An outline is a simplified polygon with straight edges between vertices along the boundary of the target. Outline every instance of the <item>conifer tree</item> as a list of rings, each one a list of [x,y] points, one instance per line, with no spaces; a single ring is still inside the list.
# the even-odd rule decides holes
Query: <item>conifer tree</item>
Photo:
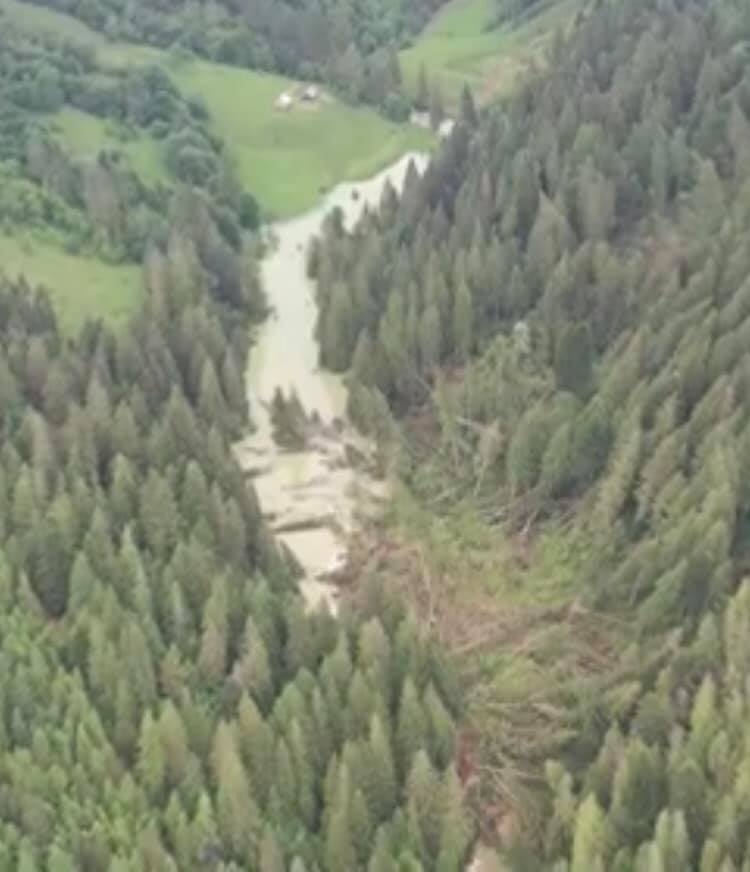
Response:
[[[575,832],[572,851],[571,872],[581,872],[603,866],[607,850],[606,820],[594,794],[589,794],[579,809],[576,817]]]
[[[585,397],[591,388],[592,374],[592,352],[590,331],[588,325],[584,322],[567,326],[561,336],[556,350],[555,369],[558,387],[562,390],[567,390],[581,397]]]
[[[284,858],[273,830],[268,824],[264,829],[260,850],[260,857],[259,866],[260,872],[285,872]]]
[[[453,320],[454,346],[456,350],[458,360],[464,362],[469,358],[473,342],[473,305],[470,291],[466,283],[462,282],[457,289],[454,304]]]

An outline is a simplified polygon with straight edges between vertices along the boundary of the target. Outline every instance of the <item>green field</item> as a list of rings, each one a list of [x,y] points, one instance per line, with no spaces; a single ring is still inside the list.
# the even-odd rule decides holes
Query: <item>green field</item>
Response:
[[[73,17],[58,13],[50,9],[29,3],[24,3],[17,0],[0,0],[0,11],[17,26],[29,32],[45,32],[55,36],[89,44],[101,44],[105,39],[86,25]]]
[[[565,26],[582,0],[557,0],[535,16],[515,27],[507,26],[490,30],[497,8],[496,0],[451,0],[436,16],[412,47],[401,53],[400,58],[406,81],[414,88],[420,68],[423,64],[429,77],[438,76],[448,105],[454,105],[464,84],[468,83],[480,101],[485,102],[493,96],[508,92],[515,84],[519,75],[534,61],[539,59],[545,42],[558,26]]]
[[[172,66],[170,72],[185,93],[201,94],[210,108],[215,128],[230,146],[236,159],[240,177],[246,188],[253,192],[263,207],[277,217],[288,217],[312,207],[323,192],[342,180],[353,180],[369,176],[410,149],[428,149],[433,141],[432,136],[422,129],[388,122],[371,110],[350,107],[331,97],[326,97],[316,106],[297,105],[289,111],[279,111],[274,105],[278,95],[294,86],[288,79],[202,62],[190,62]]]
[[[55,128],[59,137],[72,153],[84,157],[94,157],[101,148],[116,149],[126,155],[133,170],[147,183],[152,183],[165,178],[159,143],[145,136],[137,136],[133,138],[124,138],[114,125],[96,116],[90,115],[67,106],[55,116]]]
[[[210,110],[215,130],[226,141],[236,161],[241,181],[270,215],[286,218],[312,207],[323,192],[343,180],[354,180],[371,175],[410,149],[429,149],[434,137],[420,128],[390,123],[370,109],[350,107],[328,96],[317,106],[296,105],[291,111],[278,111],[274,105],[278,95],[295,87],[290,79],[206,62],[180,60],[169,53],[139,45],[112,43],[71,17],[15,0],[0,0],[0,7],[15,22],[31,30],[61,33],[96,47],[100,62],[123,67],[157,62],[169,73],[184,93],[202,95]],[[128,154],[135,169],[143,172],[146,180],[158,177],[161,170],[156,144],[145,139],[123,144],[112,138],[105,124],[84,114],[65,110],[60,119],[61,135],[75,148],[88,152],[105,145],[118,147]]]
[[[433,136],[420,128],[390,123],[368,109],[350,107],[327,95],[314,107],[297,104],[288,112],[274,108],[279,95],[294,88],[295,83],[285,78],[199,61],[184,60],[145,46],[113,43],[69,16],[16,0],[0,0],[2,13],[28,30],[52,32],[94,46],[102,63],[119,66],[160,63],[185,93],[200,95],[209,107],[215,130],[226,141],[244,187],[254,193],[267,214],[284,219],[312,207],[323,193],[340,181],[367,177],[410,149],[422,150],[432,147]],[[535,58],[554,27],[565,22],[581,0],[561,0],[520,27],[487,31],[495,10],[495,0],[451,0],[401,59],[407,81],[413,84],[423,63],[430,76],[439,75],[449,105],[467,80],[481,99],[511,87],[519,71]],[[96,260],[69,255],[45,241],[24,249],[16,238],[0,240],[0,256],[7,272],[23,271],[32,279],[50,285],[67,329],[74,329],[89,315],[100,314],[115,322],[137,307],[141,294],[138,268],[111,267]],[[106,146],[120,149],[146,183],[165,177],[159,143],[145,136],[125,140],[112,124],[68,107],[55,118],[56,133],[74,152],[87,156]]]
[[[64,331],[69,334],[75,333],[88,318],[102,318],[114,328],[124,323],[140,306],[143,296],[141,270],[137,265],[115,266],[107,264],[98,259],[69,254],[54,243],[32,238],[0,235],[0,271],[13,278],[23,274],[31,286],[42,285],[48,290]]]

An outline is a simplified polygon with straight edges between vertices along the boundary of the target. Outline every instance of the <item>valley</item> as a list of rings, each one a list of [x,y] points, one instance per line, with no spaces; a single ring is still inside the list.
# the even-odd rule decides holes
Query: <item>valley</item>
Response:
[[[0,819],[0,872],[588,872],[745,872],[750,869],[747,730],[750,620],[750,356],[750,21],[746,0],[448,0],[251,0],[155,5],[143,0],[0,0]]]

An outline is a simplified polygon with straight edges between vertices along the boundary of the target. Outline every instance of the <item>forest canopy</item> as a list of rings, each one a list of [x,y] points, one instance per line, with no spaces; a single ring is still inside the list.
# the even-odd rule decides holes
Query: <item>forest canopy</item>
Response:
[[[259,220],[258,208],[251,194],[241,190],[222,142],[209,130],[206,107],[182,94],[159,66],[149,66],[116,70],[101,67],[87,48],[46,36],[30,36],[8,23],[0,33],[0,172],[5,182],[0,198],[0,222],[9,230],[55,231],[70,251],[89,250],[106,259],[142,261],[149,246],[166,241],[170,192],[182,185],[200,191],[226,243],[238,250],[242,227],[256,227]],[[101,148],[96,156],[83,158],[71,152],[57,132],[59,111],[73,110],[115,128],[124,147]],[[158,144],[167,173],[163,182],[155,184],[137,174],[127,156],[127,142],[136,136],[147,137]]]
[[[350,231],[334,212],[310,253],[309,269],[317,284],[321,365],[348,375],[351,418],[376,440],[411,497],[449,529],[452,507],[469,504],[487,518],[491,536],[524,542],[532,530],[553,529],[579,552],[563,609],[531,603],[553,626],[544,639],[514,635],[510,647],[484,648],[470,666],[398,593],[400,578],[356,578],[357,598],[339,616],[306,610],[289,556],[275,542],[231,448],[253,419],[244,379],[252,328],[266,313],[256,254],[243,235],[257,220],[200,102],[188,98],[159,68],[105,69],[88,50],[4,28],[0,36],[0,217],[6,224],[53,227],[68,245],[143,264],[146,298],[141,312],[119,333],[92,321],[75,337],[62,337],[47,296],[18,278],[0,284],[0,872],[152,872],[203,868],[233,872],[454,872],[468,868],[480,823],[511,869],[558,872],[731,872],[750,868],[748,753],[750,432],[750,15],[747,0],[597,0],[548,46],[547,62],[512,97],[479,110],[465,90],[454,130],[421,177],[412,165],[400,196],[393,189]],[[128,5],[84,2],[56,7],[115,39],[174,45],[225,62],[320,78],[362,97],[379,64],[397,81],[391,53],[431,12],[420,4]],[[115,152],[81,162],[56,138],[55,114],[67,106],[162,142],[170,184],[150,185]],[[291,446],[298,444],[297,400],[278,397],[273,424]],[[527,690],[552,660],[573,664],[550,700]],[[467,721],[467,698],[481,696],[483,724]],[[499,14],[522,18],[529,3],[504,3]],[[483,541],[468,538],[467,562],[479,560]],[[418,578],[433,600],[427,553]],[[462,573],[449,580],[460,603]],[[578,629],[597,627],[594,645]]]
[[[537,818],[548,822],[516,852],[513,868],[572,870],[746,869],[750,862],[743,781],[747,664],[741,658],[745,645],[750,426],[748,335],[750,191],[750,11],[745,0],[598,2],[581,15],[569,40],[558,37],[550,48],[549,71],[535,75],[517,95],[477,115],[467,100],[453,135],[422,177],[412,170],[400,198],[393,192],[349,234],[334,217],[309,262],[319,287],[321,362],[352,380],[351,411],[364,428],[390,441],[401,474],[426,507],[472,502],[488,517],[505,519],[495,535],[527,535],[531,527],[562,529],[583,551],[572,608],[602,623],[616,618],[622,650],[609,653],[602,666],[579,669],[557,695],[569,709],[553,717],[565,725],[553,746],[550,734],[536,738],[559,756],[545,767],[549,793]],[[512,719],[500,685],[483,690],[508,717],[493,716],[499,781],[530,765],[535,778],[543,767],[501,738]],[[511,734],[531,745],[529,729]]]

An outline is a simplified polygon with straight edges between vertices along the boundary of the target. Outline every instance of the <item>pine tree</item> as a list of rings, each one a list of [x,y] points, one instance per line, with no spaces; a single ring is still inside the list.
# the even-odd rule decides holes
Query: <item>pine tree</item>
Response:
[[[286,868],[284,862],[284,858],[273,830],[269,825],[265,826],[260,848],[260,864],[259,868],[260,872],[285,872]]]
[[[421,750],[414,754],[412,767],[409,772],[406,787],[407,811],[409,836],[423,863],[430,863],[436,861],[442,834],[440,810],[440,786],[438,777],[434,770],[426,753]]]
[[[393,857],[393,851],[388,839],[386,831],[384,827],[380,827],[377,831],[374,848],[370,861],[367,867],[367,872],[397,872],[397,867],[396,862]]]
[[[589,794],[579,808],[576,819],[572,853],[571,872],[587,872],[594,869],[598,865],[603,867],[604,858],[607,852],[607,841],[606,820],[594,794]]]
[[[126,681],[120,681],[117,686],[115,708],[115,729],[113,737],[114,743],[120,755],[127,760],[132,761],[138,739],[138,729],[137,710],[135,698],[129,685]]]
[[[344,371],[350,364],[357,333],[352,301],[348,286],[342,282],[337,282],[331,290],[331,296],[323,320],[323,325],[321,339],[321,351],[323,363],[329,368],[335,371]]]
[[[556,351],[555,368],[558,389],[570,391],[580,397],[585,397],[591,389],[592,377],[592,360],[593,354],[590,331],[587,323],[580,323],[566,326],[560,337]]]
[[[404,683],[399,703],[396,740],[400,769],[404,774],[410,770],[414,756],[420,749],[424,748],[427,736],[427,724],[422,704],[411,677],[407,677]]]
[[[247,694],[243,694],[238,707],[237,732],[239,749],[248,772],[255,794],[260,805],[266,807],[273,778],[273,774],[268,762],[274,755],[274,743],[272,730],[264,721],[256,705]]]
[[[236,749],[232,731],[228,725],[220,724],[216,733],[213,754],[217,783],[217,819],[219,831],[223,840],[237,861],[251,866],[255,865],[255,859],[261,836],[261,817],[252,795],[249,783],[239,755]]]
[[[140,516],[142,532],[144,539],[157,555],[164,556],[169,549],[175,544],[178,530],[178,516],[177,509],[170,486],[158,473],[151,470],[140,492]]]
[[[432,684],[427,687],[424,697],[425,708],[429,725],[430,739],[430,747],[433,758],[441,769],[447,767],[454,758],[455,750],[455,726],[449,713]]]
[[[442,823],[437,868],[445,872],[465,868],[467,852],[472,839],[472,829],[466,813],[463,788],[455,768],[450,767],[444,773],[440,789],[440,811]]]
[[[166,761],[157,724],[153,719],[150,712],[146,711],[143,718],[140,732],[138,762],[138,768],[141,782],[147,787],[153,798],[159,798],[165,782],[166,774]]]
[[[442,330],[439,312],[435,304],[430,304],[423,313],[419,325],[419,344],[421,367],[423,371],[429,372],[440,362],[443,344]]]
[[[648,838],[652,830],[654,818],[663,804],[664,795],[663,770],[657,753],[646,747],[639,739],[630,744],[615,774],[612,803],[609,818],[619,839],[626,844],[637,844]]]
[[[330,811],[325,837],[325,857],[326,869],[330,872],[350,872],[358,867],[352,836],[351,802],[352,796],[350,781],[346,766],[341,766],[338,775],[334,804]]]
[[[453,321],[454,346],[458,360],[466,363],[472,350],[474,329],[473,324],[474,319],[472,298],[467,284],[463,281],[457,288],[454,302]]]
[[[351,843],[360,866],[366,862],[369,856],[372,844],[373,826],[364,796],[360,788],[356,788],[353,795],[349,817],[351,830]]]
[[[432,84],[429,100],[429,109],[430,125],[433,130],[439,130],[441,124],[444,118],[445,113],[441,87],[439,82],[436,78]]]
[[[214,365],[207,357],[204,361],[201,376],[198,405],[198,410],[205,423],[217,423],[223,427],[227,420],[227,410],[226,403]]]
[[[391,746],[380,715],[375,712],[370,721],[369,742],[365,759],[363,787],[373,819],[378,821],[387,819],[393,811],[397,801],[397,784],[395,767]]]
[[[172,702],[168,700],[164,706],[158,724],[161,743],[164,753],[168,782],[174,787],[179,785],[184,779],[187,771],[189,751],[187,734],[181,716]]]
[[[46,867],[49,872],[75,872],[76,868],[73,858],[69,852],[57,844],[53,844],[49,850]]]
[[[463,123],[472,128],[476,127],[478,123],[478,117],[472,93],[467,84],[465,84],[462,89],[460,101],[460,118]]]

